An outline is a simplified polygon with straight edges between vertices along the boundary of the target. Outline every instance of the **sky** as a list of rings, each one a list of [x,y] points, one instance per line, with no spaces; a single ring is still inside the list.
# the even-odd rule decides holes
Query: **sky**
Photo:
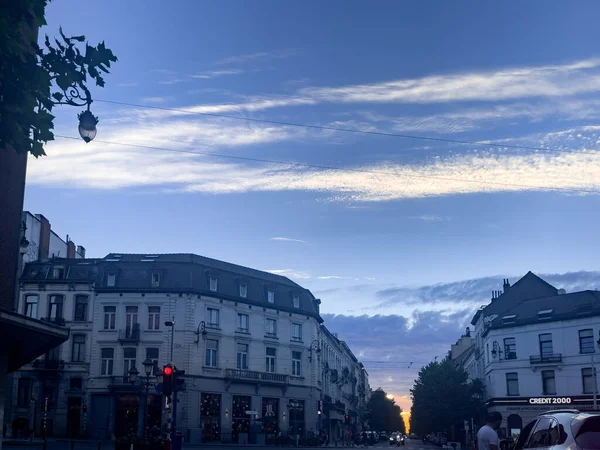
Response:
[[[191,252],[288,276],[322,299],[322,311],[329,327],[349,343],[368,368],[372,384],[392,392],[405,409],[410,406],[409,391],[419,367],[445,353],[469,323],[473,313],[508,276],[513,282],[530,270],[569,290],[597,287],[598,222],[600,218],[600,30],[596,25],[600,4],[590,0],[573,5],[563,2],[396,1],[362,2],[191,1],[89,0],[84,7],[72,0],[55,0],[48,6],[45,32],[54,37],[60,25],[68,35],[84,34],[91,44],[103,41],[119,57],[102,89],[91,85],[93,114],[99,116],[98,135],[90,145],[77,139],[77,108],[55,108],[57,139],[46,146],[47,157],[29,160],[25,209],[48,216],[54,228],[86,247],[89,256],[103,256],[110,252]]]

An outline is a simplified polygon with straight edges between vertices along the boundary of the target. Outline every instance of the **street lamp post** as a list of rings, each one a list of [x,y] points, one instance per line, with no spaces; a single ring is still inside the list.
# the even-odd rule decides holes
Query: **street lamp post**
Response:
[[[138,435],[142,436],[146,439],[147,435],[145,431],[147,428],[148,404],[149,389],[155,386],[155,383],[151,379],[154,366],[154,362],[147,357],[142,364],[144,368],[145,377],[141,379],[138,385],[144,388],[144,401],[140,403],[140,412],[143,416],[142,420],[138,420]],[[139,371],[134,367],[128,372],[130,383],[135,386],[138,379]]]
[[[171,328],[170,358],[170,363],[173,364],[173,358],[174,338],[174,331],[175,321],[173,316],[173,320],[169,320],[164,322],[164,325]]]
[[[496,341],[493,342],[493,347],[491,353],[491,354],[494,360],[495,359],[498,357],[499,361],[502,361],[502,355],[504,352],[502,351],[500,346],[498,342]]]

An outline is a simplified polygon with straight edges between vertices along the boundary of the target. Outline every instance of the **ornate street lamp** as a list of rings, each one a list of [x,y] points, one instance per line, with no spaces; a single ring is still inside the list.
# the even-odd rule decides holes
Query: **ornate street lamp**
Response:
[[[309,348],[309,361],[313,362],[312,361],[312,356],[313,352],[317,355],[319,355],[321,351],[320,347],[319,342],[318,340],[313,340],[310,345]]]
[[[93,100],[89,91],[83,83],[76,81],[66,89],[63,91],[63,95],[60,101],[53,102],[55,104],[63,104],[73,106],[87,106],[88,109],[78,114],[79,123],[78,130],[81,137],[87,144],[94,139],[97,133],[96,125],[97,125],[99,121],[97,117],[93,115],[90,110],[90,106]]]
[[[142,364],[143,364],[147,380],[152,374],[152,372],[154,367],[154,363],[150,358],[146,358],[143,362]]]
[[[136,383],[138,374],[139,374],[138,370],[134,367],[132,367],[129,371],[128,373],[129,377],[129,382],[133,385]]]
[[[98,118],[93,115],[90,111],[88,106],[88,110],[84,111],[78,115],[79,123],[78,131],[83,140],[87,143],[94,139],[97,133],[96,126],[98,122]]]

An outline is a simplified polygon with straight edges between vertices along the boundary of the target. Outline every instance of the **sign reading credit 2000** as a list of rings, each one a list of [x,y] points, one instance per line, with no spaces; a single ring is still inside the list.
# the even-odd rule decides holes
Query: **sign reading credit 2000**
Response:
[[[558,404],[570,404],[573,400],[569,397],[544,397],[540,398],[529,398],[529,404],[537,405]]]

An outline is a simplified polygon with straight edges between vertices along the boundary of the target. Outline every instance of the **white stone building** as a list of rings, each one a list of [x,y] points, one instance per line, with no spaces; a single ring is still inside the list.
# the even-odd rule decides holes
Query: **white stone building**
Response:
[[[41,214],[33,214],[25,210],[22,214],[22,222],[24,226],[23,235],[29,243],[27,251],[23,256],[23,263],[26,263],[39,260],[46,260],[50,258],[85,258],[85,248],[82,246],[77,246],[69,239],[68,234],[65,240],[51,229],[51,225],[47,218]]]
[[[471,378],[480,378],[485,382],[487,411],[499,411],[504,419],[500,432],[502,437],[518,433],[522,427],[542,411],[566,407],[588,410],[594,408],[594,399],[597,388],[594,366],[597,358],[600,324],[600,293],[596,291],[585,291],[569,293],[550,285],[530,272],[510,287],[506,279],[502,291],[494,292],[492,302],[478,311],[471,322],[474,327],[475,342],[471,354],[464,358],[463,365]]]
[[[284,277],[190,254],[156,255],[127,255],[111,254],[102,259],[58,259],[27,264],[23,275],[21,301],[23,312],[60,321],[56,301],[62,300],[61,316],[71,328],[71,339],[45,361],[58,360],[59,364],[41,362],[23,369],[18,375],[21,388],[15,388],[14,395],[19,405],[25,404],[28,379],[39,380],[34,375],[43,366],[57,388],[56,406],[49,413],[55,435],[86,434],[97,440],[127,434],[132,428],[142,432],[145,417],[148,427],[161,422],[162,397],[155,387],[150,388],[147,411],[144,415],[143,387],[129,383],[129,370],[134,367],[143,374],[142,362],[149,357],[159,367],[172,361],[179,372],[184,371],[185,389],[177,394],[176,428],[190,438],[201,434],[203,441],[244,441],[251,428],[271,439],[279,432],[304,435],[322,428],[324,378],[324,345],[330,335],[323,326],[319,311],[320,301],[307,290]],[[348,382],[362,376],[359,363],[344,343],[335,338],[336,351],[344,357],[340,370],[349,369]],[[343,414],[356,414],[358,404],[353,397],[357,382],[342,386],[337,394],[344,405]],[[84,295],[88,296],[86,321],[79,320],[77,305]],[[11,416],[22,417],[27,411],[16,408]],[[79,410],[79,424],[75,418],[76,405],[90,406]],[[173,341],[170,327],[164,321],[174,321]],[[49,392],[38,389],[40,398]],[[64,278],[56,279],[58,273],[64,273]],[[256,416],[245,412],[256,411]]]

